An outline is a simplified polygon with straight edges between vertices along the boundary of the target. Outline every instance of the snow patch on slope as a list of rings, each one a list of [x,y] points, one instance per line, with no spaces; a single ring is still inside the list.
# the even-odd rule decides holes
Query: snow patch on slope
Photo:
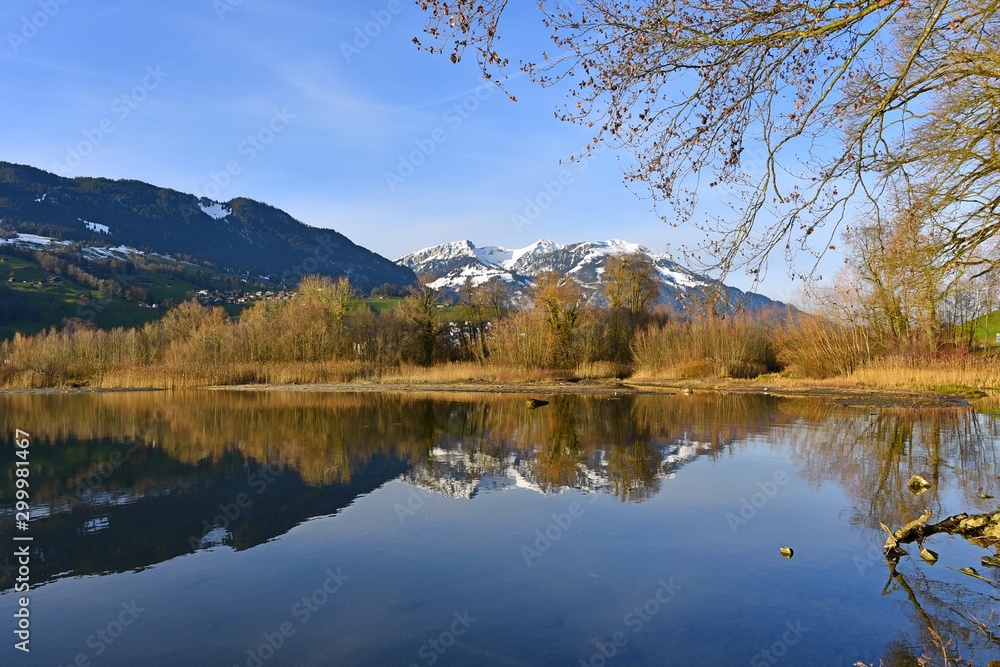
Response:
[[[473,285],[478,286],[483,284],[496,277],[508,283],[516,282],[514,276],[509,272],[490,267],[470,265],[462,267],[428,284],[431,289],[451,288],[455,289],[463,286],[469,279]]]
[[[663,279],[669,282],[686,287],[697,287],[702,286],[706,283],[694,280],[688,275],[675,271],[669,269],[661,266],[657,266],[657,269]]]
[[[81,248],[81,252],[87,259],[116,259],[123,260],[128,259],[128,255],[144,255],[145,253],[136,249],[122,245],[115,248],[105,247],[87,247]]]
[[[477,257],[477,248],[469,241],[465,240],[437,245],[421,249],[398,258],[395,263],[410,266],[432,259],[436,261],[447,260],[464,257]]]
[[[89,230],[100,233],[109,234],[110,232],[108,225],[81,220]]]
[[[68,245],[69,241],[57,241],[49,237],[45,237],[37,235],[31,234],[18,233],[15,238],[7,239],[0,239],[0,244],[12,244],[25,243],[35,245],[47,246],[54,243],[64,245]]]
[[[494,246],[487,246],[475,249],[475,255],[478,260],[484,264],[491,265],[498,265],[508,269],[514,260],[512,251],[502,247]]]
[[[223,219],[231,213],[231,209],[225,205],[217,202],[211,202],[210,206],[199,202],[199,207],[204,213],[217,220]]]
[[[510,251],[511,255],[510,265],[504,268],[509,268],[521,259],[525,257],[538,257],[556,251],[564,249],[565,245],[549,240],[542,239],[524,248]]]

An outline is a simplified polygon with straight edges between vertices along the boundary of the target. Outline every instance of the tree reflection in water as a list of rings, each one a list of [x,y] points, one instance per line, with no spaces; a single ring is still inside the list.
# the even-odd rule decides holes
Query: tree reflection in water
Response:
[[[778,427],[772,440],[778,446],[788,446],[802,474],[814,484],[833,480],[845,489],[853,502],[852,522],[880,542],[885,538],[882,523],[895,529],[915,519],[928,508],[937,521],[944,519],[957,494],[962,504],[958,509],[970,513],[996,511],[996,500],[978,497],[980,490],[997,488],[1000,421],[971,409],[885,410],[859,414],[857,410],[820,408],[819,414],[803,415],[793,403],[782,406],[790,422],[802,417],[812,423],[808,430]],[[919,646],[902,638],[888,647],[881,663],[888,666],[980,664],[975,657],[999,649],[1000,595],[996,569],[989,569],[979,581],[940,564],[934,568],[917,557],[915,546],[910,555],[885,561],[888,579],[883,592],[906,601],[923,640]],[[910,491],[906,482],[916,473],[931,481],[931,489],[919,494]],[[963,540],[956,536],[940,535],[936,540]]]
[[[542,409],[526,410],[523,396],[459,394],[438,395],[202,392],[0,396],[0,428],[5,438],[26,424],[35,424],[33,457],[40,473],[32,500],[45,507],[51,552],[43,576],[140,568],[192,551],[187,539],[203,517],[245,485],[245,477],[265,465],[288,471],[252,516],[235,523],[230,534],[236,548],[248,548],[281,534],[312,515],[336,512],[358,496],[397,478],[449,496],[471,497],[484,488],[527,486],[546,494],[569,488],[612,494],[624,502],[641,502],[652,497],[688,463],[700,457],[716,458],[762,441],[786,453],[812,486],[832,481],[844,489],[851,501],[850,521],[874,545],[884,540],[881,523],[896,528],[930,509],[939,520],[946,512],[995,510],[997,501],[976,496],[982,489],[997,494],[999,419],[969,410],[871,411],[835,407],[826,401],[779,399],[772,396],[556,396]],[[884,648],[883,665],[974,664],[977,657],[998,649],[996,569],[984,572],[985,581],[954,572],[945,561],[933,568],[916,557],[905,557],[897,563],[885,562],[886,593],[906,605],[921,639],[918,646],[907,636]],[[81,545],[81,526],[101,513],[112,512],[133,538],[119,537],[112,550],[96,535],[91,550]],[[101,467],[128,442],[142,443],[110,475],[100,474]],[[933,486],[919,497],[906,488],[912,474],[922,474]],[[0,504],[11,504],[13,481],[0,478]],[[10,540],[11,519],[0,515],[0,540]],[[83,485],[89,493],[85,502],[72,500]],[[4,445],[1,464],[6,465],[14,448]]]

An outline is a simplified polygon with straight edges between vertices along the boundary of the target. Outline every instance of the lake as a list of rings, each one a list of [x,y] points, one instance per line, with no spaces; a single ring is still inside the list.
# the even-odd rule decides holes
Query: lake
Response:
[[[954,513],[995,511],[1000,493],[1000,417],[969,409],[875,410],[763,395],[544,396],[550,404],[531,410],[519,395],[188,391],[0,395],[0,615],[4,620],[2,664],[134,666],[430,665],[848,665],[985,664],[1000,657],[998,571],[979,564],[991,552],[956,536],[936,535],[924,545],[940,554],[934,566],[920,559],[916,545],[891,569],[882,554],[883,524],[895,529],[930,509],[936,521]],[[30,523],[19,526],[15,503],[21,467],[29,470]],[[17,550],[29,546],[29,592],[18,592]],[[29,613],[30,655],[16,649],[18,614]],[[931,489],[917,496],[906,485],[913,473],[930,480]],[[972,565],[984,580],[956,571]]]

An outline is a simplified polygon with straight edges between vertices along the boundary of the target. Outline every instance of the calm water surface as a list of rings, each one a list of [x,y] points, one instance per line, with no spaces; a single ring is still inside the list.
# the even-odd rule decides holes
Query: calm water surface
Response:
[[[1000,421],[970,410],[874,411],[763,396],[548,397],[552,404],[530,411],[519,396],[197,392],[0,396],[0,604],[2,665],[207,665],[257,667],[283,665],[833,665],[985,664],[1000,657],[998,572],[979,565],[986,550],[957,537],[935,536],[926,542],[941,558],[933,567],[911,554],[892,573],[881,555],[882,523],[895,528],[930,508],[936,520],[953,513],[994,511],[1000,492]],[[14,650],[16,558],[14,429],[31,433],[31,657]],[[934,488],[917,497],[905,485],[914,472],[932,481]],[[990,582],[955,571],[971,564]]]

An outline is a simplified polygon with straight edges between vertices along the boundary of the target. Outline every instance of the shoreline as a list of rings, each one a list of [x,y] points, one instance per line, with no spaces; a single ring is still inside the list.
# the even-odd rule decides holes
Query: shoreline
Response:
[[[601,380],[514,382],[501,383],[486,381],[444,382],[391,382],[381,383],[369,381],[334,383],[217,385],[176,389],[151,387],[113,388],[72,387],[62,388],[0,389],[0,396],[33,394],[37,395],[177,391],[303,392],[330,393],[454,393],[487,394],[626,396],[637,395],[754,394],[788,398],[816,398],[829,400],[833,404],[847,407],[896,409],[971,408],[975,404],[964,397],[952,396],[929,390],[876,389],[854,386],[833,386],[804,382],[800,383],[776,382],[773,386],[754,381],[697,379],[693,380]]]
[[[493,383],[484,382],[444,383],[341,383],[302,385],[246,385],[205,387],[214,391],[286,391],[342,393],[367,393],[388,392],[411,393],[455,393],[622,396],[629,395],[650,395],[679,396],[698,394],[746,394],[772,396],[782,398],[819,398],[844,407],[914,409],[937,408],[972,408],[973,403],[964,398],[944,395],[933,391],[911,390],[883,390],[858,387],[827,387],[819,385],[808,385],[800,387],[773,387],[731,380],[623,381],[586,381],[572,382]]]

